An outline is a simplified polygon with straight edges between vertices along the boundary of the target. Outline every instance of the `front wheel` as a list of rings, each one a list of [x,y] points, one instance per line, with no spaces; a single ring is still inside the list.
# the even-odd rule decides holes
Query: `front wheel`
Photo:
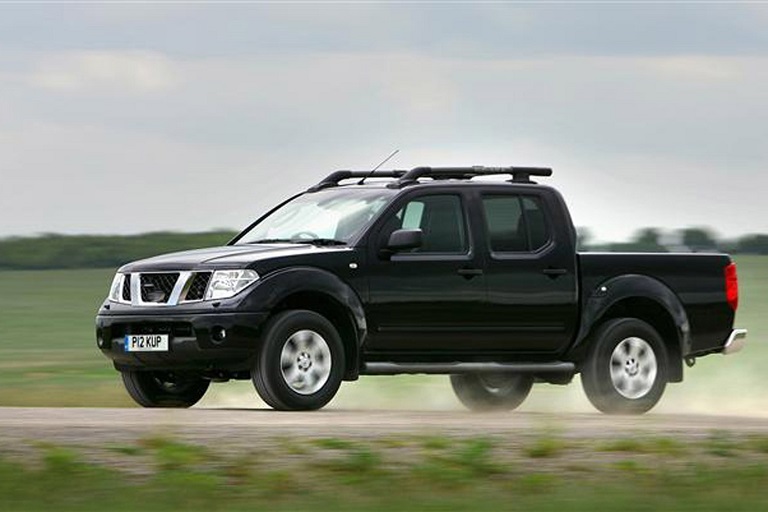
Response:
[[[293,310],[280,313],[270,320],[264,331],[262,345],[252,376],[253,383],[259,395],[268,405],[279,410],[310,410],[322,408],[334,397],[340,386],[344,373],[344,350],[341,338],[333,325],[324,317],[312,311]]]
[[[463,405],[474,411],[506,411],[515,409],[522,404],[529,394],[533,384],[533,377],[528,375],[509,373],[484,373],[482,374],[463,374],[451,375],[450,379],[454,392]]]
[[[655,406],[662,396],[666,386],[668,362],[667,351],[661,338],[654,328],[641,320],[630,318],[611,319],[601,326],[592,338],[593,344],[590,354],[581,372],[582,385],[591,403],[600,411],[610,414],[643,414]]]
[[[125,388],[133,400],[141,406],[149,408],[188,408],[198,402],[204,396],[211,382],[196,375],[187,375],[170,372],[136,371],[122,371],[121,375]]]

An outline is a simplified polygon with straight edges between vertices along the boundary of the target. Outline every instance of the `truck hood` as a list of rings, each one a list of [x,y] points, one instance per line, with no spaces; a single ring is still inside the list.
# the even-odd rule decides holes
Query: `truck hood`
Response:
[[[328,252],[347,251],[352,249],[346,246],[336,246],[330,247],[301,244],[280,243],[273,244],[234,245],[199,249],[161,255],[129,263],[121,267],[119,271],[124,273],[139,272],[183,270],[214,269],[233,269],[250,267],[253,263],[269,259],[303,255],[321,252]]]

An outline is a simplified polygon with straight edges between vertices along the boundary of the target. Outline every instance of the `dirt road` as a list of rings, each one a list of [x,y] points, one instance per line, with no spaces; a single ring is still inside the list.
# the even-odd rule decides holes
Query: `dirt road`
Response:
[[[402,435],[440,434],[459,437],[481,435],[527,437],[550,433],[572,438],[595,438],[642,435],[659,435],[690,438],[707,436],[716,431],[730,431],[736,434],[768,433],[768,419],[750,417],[650,414],[639,417],[616,417],[597,414],[571,414],[557,415],[537,413],[475,414],[467,412],[365,411],[331,409],[308,413],[284,413],[261,409],[209,409],[171,410],[64,408],[0,408],[0,446],[33,440],[80,444],[124,442],[154,435],[176,436],[190,441],[244,445],[267,438],[294,435],[305,437],[349,437],[360,438],[383,437],[393,438]]]

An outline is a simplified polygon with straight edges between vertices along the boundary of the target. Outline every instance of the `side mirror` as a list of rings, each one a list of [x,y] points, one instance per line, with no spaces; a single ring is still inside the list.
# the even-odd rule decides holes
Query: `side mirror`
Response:
[[[423,233],[421,229],[400,229],[391,233],[388,241],[387,248],[390,251],[395,252],[413,249],[421,247],[423,243]]]

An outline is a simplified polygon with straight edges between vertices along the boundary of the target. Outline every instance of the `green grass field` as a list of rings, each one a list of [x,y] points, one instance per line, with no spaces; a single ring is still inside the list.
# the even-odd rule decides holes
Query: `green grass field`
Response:
[[[731,439],[724,450],[722,438],[679,439],[667,437],[637,438],[603,441],[551,437],[509,440],[497,437],[455,438],[435,435],[353,440],[338,438],[297,438],[267,439],[255,446],[235,452],[165,437],[148,437],[132,442],[101,446],[75,447],[39,443],[25,451],[25,460],[0,454],[0,507],[4,510],[309,510],[317,512],[339,510],[585,511],[612,510],[653,512],[658,510],[735,511],[759,511],[768,507],[765,483],[768,478],[768,438]]]
[[[94,316],[111,283],[112,270],[0,271],[0,405],[65,406],[128,406],[133,404],[125,394],[117,374],[96,348],[94,337]],[[694,369],[688,371],[683,384],[670,387],[660,410],[673,410],[686,404],[700,403],[701,408],[715,412],[710,399],[720,401],[727,407],[753,408],[768,404],[761,391],[764,380],[764,363],[768,350],[760,341],[768,334],[768,257],[747,256],[738,258],[741,298],[737,324],[750,330],[748,346],[743,352],[731,357],[713,356],[702,358]],[[337,401],[346,407],[368,404],[379,407],[408,406],[408,401],[416,407],[429,403],[438,408],[456,404],[444,377],[417,377],[364,378],[359,382],[344,385]],[[550,404],[567,409],[574,400],[580,408],[586,403],[578,386],[572,385],[567,389],[544,385],[533,392],[530,408]],[[224,399],[229,406],[255,399],[249,382],[215,385],[206,400]],[[553,402],[552,397],[564,397],[566,404]]]
[[[125,397],[114,371],[96,348],[94,333],[94,317],[111,281],[112,270],[94,270],[11,271],[0,272],[0,355],[0,405],[82,405],[105,406],[129,405],[130,401]]]

